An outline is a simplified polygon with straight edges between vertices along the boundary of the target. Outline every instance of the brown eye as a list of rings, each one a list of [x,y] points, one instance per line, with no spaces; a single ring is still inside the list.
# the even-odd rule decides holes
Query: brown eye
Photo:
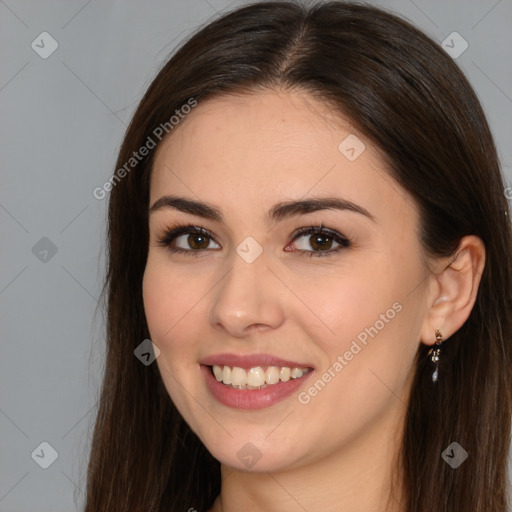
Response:
[[[186,241],[189,245],[189,247],[196,250],[207,249],[209,244],[209,237],[205,235],[199,234],[191,234],[187,236]],[[185,237],[187,235],[183,235],[176,238],[176,241],[180,239]]]
[[[314,250],[329,250],[332,246],[333,242],[333,238],[323,235],[312,235],[309,242],[311,246]]]
[[[162,237],[158,238],[158,241],[161,246],[168,248],[169,251],[175,253],[181,253],[189,255],[197,255],[207,250],[216,249],[220,248],[211,235],[207,230],[199,226],[188,225],[184,226],[180,225],[168,230]],[[215,247],[209,247],[213,243]]]
[[[292,245],[296,247],[293,250],[299,251],[300,255],[317,256],[326,256],[337,252],[351,245],[349,240],[340,233],[334,230],[328,229],[321,226],[319,227],[312,227],[302,228],[295,233]]]

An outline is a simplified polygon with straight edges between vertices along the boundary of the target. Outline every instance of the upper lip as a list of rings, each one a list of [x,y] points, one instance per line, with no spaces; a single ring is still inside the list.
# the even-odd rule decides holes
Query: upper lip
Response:
[[[214,366],[212,365],[237,367],[247,369],[260,366],[261,367],[267,367],[271,366],[297,368],[313,368],[311,364],[307,363],[303,363],[287,360],[268,354],[260,354],[238,355],[230,353],[223,353],[209,356],[201,360],[200,363],[207,366]]]

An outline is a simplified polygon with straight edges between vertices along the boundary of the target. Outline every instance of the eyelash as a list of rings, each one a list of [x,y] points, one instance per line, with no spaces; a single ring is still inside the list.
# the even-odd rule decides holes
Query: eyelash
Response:
[[[299,252],[298,256],[321,257],[328,256],[338,252],[343,249],[351,246],[351,242],[344,236],[338,232],[324,227],[322,223],[320,226],[312,226],[300,228],[293,233],[291,243],[303,236],[316,234],[328,237],[339,244],[337,248],[326,251],[318,251],[296,250],[292,252]],[[206,249],[196,250],[192,249],[188,250],[180,248],[171,248],[170,245],[178,236],[185,234],[196,234],[205,236],[217,243],[208,230],[201,226],[176,224],[175,226],[168,228],[166,232],[156,240],[161,247],[167,247],[170,252],[175,253],[180,253],[197,257],[202,252],[211,249]]]

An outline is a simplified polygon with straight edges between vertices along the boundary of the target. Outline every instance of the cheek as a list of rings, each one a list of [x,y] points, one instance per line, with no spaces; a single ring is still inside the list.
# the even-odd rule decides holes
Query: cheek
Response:
[[[340,443],[370,427],[377,419],[396,409],[400,411],[407,398],[402,396],[407,387],[409,374],[417,345],[414,341],[417,329],[416,310],[413,303],[400,297],[399,289],[384,285],[381,280],[378,287],[373,285],[371,279],[360,278],[339,280],[338,286],[323,288],[331,293],[332,299],[327,301],[319,291],[310,295],[310,307],[320,312],[322,319],[334,332],[315,330],[304,320],[302,327],[321,354],[322,364],[317,376],[298,398],[300,412],[317,418],[317,422],[301,422],[302,436],[314,438],[320,435]]]
[[[299,292],[308,307],[315,315],[305,315],[296,310],[294,316],[301,324],[302,329],[319,350],[321,366],[320,377],[331,368],[326,380],[335,382],[324,387],[331,389],[324,394],[336,401],[337,392],[350,390],[354,405],[371,402],[379,396],[381,400],[402,392],[417,349],[422,318],[422,304],[421,287],[411,293],[417,284],[421,282],[422,270],[418,260],[388,257],[384,258],[372,258],[372,262],[362,262],[358,269],[324,280],[320,286],[306,285]],[[316,396],[319,392],[313,389],[311,394]],[[344,400],[351,400],[346,394]],[[331,378],[332,372],[337,377]]]
[[[152,340],[156,345],[160,347],[164,341],[166,336],[166,332],[171,329],[175,321],[174,316],[177,314],[175,306],[176,302],[173,290],[177,290],[177,287],[170,286],[165,277],[155,266],[148,262],[145,271],[143,279],[143,296],[144,308],[147,321]]]
[[[170,271],[165,266],[153,261],[149,257],[143,280],[143,298],[146,317],[153,342],[160,346],[170,345],[181,325],[187,322],[187,317],[192,311],[198,302],[201,290],[196,286],[191,286],[190,281]]]
[[[299,304],[294,314],[295,318],[301,322],[304,330],[309,334],[310,339],[314,339],[332,359],[348,350],[353,339],[359,337],[362,341],[370,335],[364,330],[376,324],[379,331],[386,325],[384,321],[393,320],[396,315],[396,310],[393,305],[399,298],[399,293],[393,285],[393,281],[385,282],[385,278],[377,278],[374,272],[361,271],[340,274],[335,276],[330,276],[319,283],[302,283],[297,294],[301,297],[304,303]],[[384,314],[384,320],[380,318]]]
[[[195,417],[183,389],[193,389],[197,372],[196,346],[200,337],[195,335],[191,328],[191,324],[187,322],[194,307],[198,300],[196,296],[189,293],[184,278],[175,275],[148,258],[143,280],[143,297],[145,313],[152,342],[161,350],[160,354],[156,361],[165,387],[170,397],[183,416],[188,418]]]
[[[143,293],[144,307],[150,335],[152,342],[162,351],[156,361],[165,385],[177,406],[181,396],[180,388],[190,386],[188,381],[195,373],[197,345],[200,337],[195,334],[189,321],[197,306],[198,300],[195,295],[190,293],[183,279],[153,263],[148,261],[143,280]]]

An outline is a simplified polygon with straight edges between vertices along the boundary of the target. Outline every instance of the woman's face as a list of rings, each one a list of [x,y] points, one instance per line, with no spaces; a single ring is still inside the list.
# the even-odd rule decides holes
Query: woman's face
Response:
[[[143,284],[144,305],[152,341],[162,351],[156,361],[169,395],[189,425],[217,460],[240,470],[273,471],[302,466],[342,453],[363,440],[377,442],[378,433],[394,431],[403,420],[411,376],[411,366],[420,341],[420,332],[426,309],[427,271],[418,240],[418,215],[412,199],[386,172],[383,158],[358,131],[308,94],[266,92],[240,96],[228,96],[199,103],[162,143],[155,156],[150,193],[150,246]],[[173,237],[167,235],[176,225],[202,227],[206,232],[183,231]],[[239,384],[248,380],[255,389],[236,389],[228,382]]]

